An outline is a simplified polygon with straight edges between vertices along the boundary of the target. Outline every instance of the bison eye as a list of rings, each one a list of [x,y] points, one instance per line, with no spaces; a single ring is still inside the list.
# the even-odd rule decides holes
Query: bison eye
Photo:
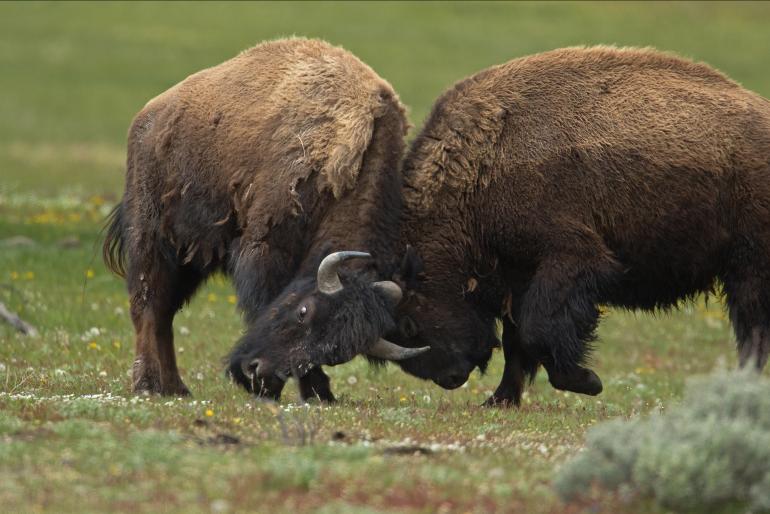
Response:
[[[308,311],[308,309],[306,305],[302,305],[297,311],[297,318],[299,322],[303,322],[306,315]]]

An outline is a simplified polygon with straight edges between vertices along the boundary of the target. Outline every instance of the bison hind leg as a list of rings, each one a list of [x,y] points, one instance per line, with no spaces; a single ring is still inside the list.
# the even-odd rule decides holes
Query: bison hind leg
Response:
[[[189,265],[183,266],[169,260],[167,255],[151,252],[129,254],[129,262],[127,278],[130,300],[131,316],[136,333],[135,356],[132,373],[133,379],[132,389],[136,393],[146,393],[166,395],[189,395],[189,390],[183,382],[177,367],[173,339],[173,320],[176,313],[193,294],[208,274]]]
[[[764,276],[768,274],[766,270],[770,268],[770,262],[762,270],[755,273],[750,273],[751,267],[744,267],[741,272],[742,278],[738,278],[733,275],[728,274],[723,278],[726,297],[731,319],[736,337],[740,367],[753,365],[757,371],[762,371],[767,362],[770,355],[770,277]]]
[[[751,333],[750,337],[739,341],[739,361],[741,368],[749,364],[753,364],[760,373],[768,361],[770,353],[770,329],[767,327],[753,327]]]

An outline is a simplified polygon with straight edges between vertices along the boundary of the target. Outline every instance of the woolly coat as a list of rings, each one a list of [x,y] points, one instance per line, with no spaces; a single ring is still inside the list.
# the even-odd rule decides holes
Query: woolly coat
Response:
[[[140,261],[136,267],[148,269],[159,250],[170,260],[205,272],[215,265],[234,273],[241,304],[248,312],[256,310],[289,280],[304,261],[316,265],[323,248],[368,247],[367,231],[351,233],[350,223],[365,227],[382,223],[371,214],[382,209],[382,202],[393,201],[392,211],[399,211],[399,164],[408,127],[404,109],[392,87],[359,59],[343,49],[318,40],[295,38],[262,43],[219,65],[194,74],[147,103],[134,119],[129,133],[126,186],[123,202],[124,244],[130,260]],[[123,252],[107,252],[107,262],[120,271]]]

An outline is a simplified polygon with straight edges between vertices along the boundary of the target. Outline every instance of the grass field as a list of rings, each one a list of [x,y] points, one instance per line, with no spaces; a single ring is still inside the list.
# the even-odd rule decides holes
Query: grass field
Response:
[[[125,132],[134,113],[150,98],[196,70],[218,63],[260,40],[291,34],[322,37],[353,51],[393,84],[411,110],[412,123],[418,128],[435,97],[453,81],[493,63],[555,47],[582,44],[652,45],[711,63],[755,91],[770,97],[770,4],[577,4],[396,4],[0,3],[0,300],[41,329],[39,337],[23,337],[0,324],[0,510],[7,512],[528,512],[661,512],[641,499],[621,500],[597,492],[580,505],[562,505],[550,486],[555,470],[581,447],[586,428],[605,419],[635,415],[676,403],[688,376],[735,364],[732,333],[718,301],[698,302],[668,316],[609,312],[601,328],[595,368],[604,380],[605,392],[597,399],[556,392],[540,376],[518,411],[479,408],[501,375],[502,355],[496,355],[486,376],[474,375],[465,387],[451,393],[405,375],[394,367],[373,371],[361,360],[328,370],[340,402],[332,407],[300,405],[293,387],[287,387],[281,406],[256,402],[224,379],[221,360],[242,331],[231,286],[222,277],[214,279],[178,317],[175,326],[181,373],[195,396],[183,399],[131,397],[127,372],[132,359],[133,340],[123,283],[105,271],[96,253],[102,219],[121,192]],[[27,242],[7,244],[13,236],[26,236]]]

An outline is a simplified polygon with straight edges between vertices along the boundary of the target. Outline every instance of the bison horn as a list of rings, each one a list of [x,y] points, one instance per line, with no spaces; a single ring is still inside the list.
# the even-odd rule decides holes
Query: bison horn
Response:
[[[389,281],[380,281],[372,283],[372,288],[380,292],[395,306],[399,304],[403,296],[402,290],[395,282]]]
[[[429,350],[429,346],[417,348],[408,348],[402,347],[384,339],[381,338],[371,346],[366,353],[367,355],[378,358],[387,360],[396,361],[404,360],[421,354]]]
[[[318,268],[317,277],[318,290],[322,293],[329,295],[333,294],[343,289],[343,286],[337,273],[337,269],[342,262],[350,258],[357,257],[370,257],[369,253],[354,251],[341,251],[330,254],[324,258]]]

